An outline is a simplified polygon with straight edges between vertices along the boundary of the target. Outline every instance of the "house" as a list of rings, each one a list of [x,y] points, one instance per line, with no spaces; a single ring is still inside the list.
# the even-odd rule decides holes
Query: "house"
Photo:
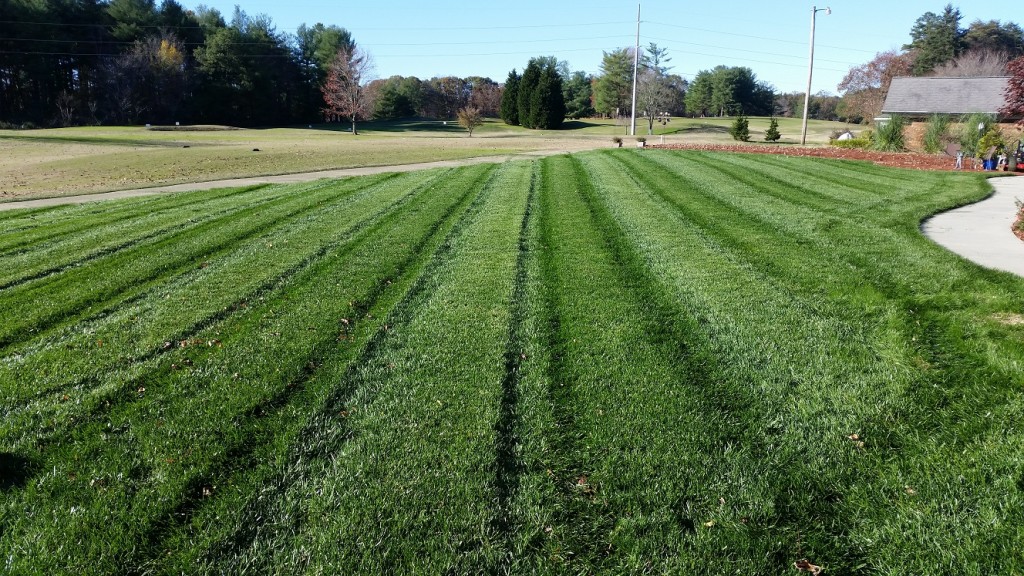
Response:
[[[1010,77],[949,78],[937,77],[899,77],[892,80],[891,84],[882,109],[882,113],[889,116],[897,114],[908,117],[913,120],[925,120],[933,114],[943,114],[959,116],[974,113],[983,113],[997,115],[1005,102],[1004,94]],[[1016,120],[1019,118],[1001,118],[1000,121]]]

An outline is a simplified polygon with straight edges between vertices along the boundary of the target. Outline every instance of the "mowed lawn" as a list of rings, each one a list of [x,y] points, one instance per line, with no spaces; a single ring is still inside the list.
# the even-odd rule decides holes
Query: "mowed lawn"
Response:
[[[613,146],[612,138],[629,133],[625,123],[614,120],[567,121],[561,130],[539,131],[510,126],[490,118],[470,136],[453,121],[415,120],[369,122],[360,124],[358,137],[344,131],[347,126],[339,124],[267,129],[231,129],[224,127],[189,127],[158,129],[126,126],[80,127],[37,130],[0,130],[0,203],[30,198],[64,196],[238,178],[464,159],[478,157],[554,152],[573,152]],[[728,134],[729,118],[674,118],[664,125],[655,123],[653,142],[678,143],[732,143]],[[810,121],[807,140],[814,144],[828,143],[829,134],[847,127],[839,122]],[[798,143],[800,131],[799,119],[781,119],[782,143]],[[750,118],[753,141],[761,141],[769,118]],[[637,135],[647,135],[647,123],[638,122]],[[626,145],[636,144],[628,136]]]
[[[929,214],[983,198],[991,190],[978,174],[902,171],[861,163],[783,157],[624,149],[463,168],[143,198],[0,214],[0,572],[15,574],[272,573],[784,574],[804,559],[831,574],[1016,574],[1024,564],[1024,279],[979,268],[924,239],[917,226]]]

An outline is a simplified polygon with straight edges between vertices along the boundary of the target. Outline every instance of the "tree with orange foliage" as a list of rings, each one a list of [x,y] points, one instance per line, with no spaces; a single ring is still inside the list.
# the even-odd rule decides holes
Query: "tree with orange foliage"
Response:
[[[915,57],[912,52],[890,51],[879,53],[868,63],[851,69],[837,87],[838,91],[843,94],[844,113],[850,117],[858,117],[870,121],[880,113],[893,77],[910,76]]]

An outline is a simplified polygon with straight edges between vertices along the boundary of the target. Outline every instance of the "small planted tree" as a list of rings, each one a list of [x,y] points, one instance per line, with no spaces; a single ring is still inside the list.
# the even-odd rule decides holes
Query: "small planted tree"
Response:
[[[764,137],[765,141],[770,142],[776,142],[782,137],[778,129],[778,122],[776,118],[772,117],[768,128],[765,133]]]
[[[749,121],[745,115],[741,114],[740,116],[737,116],[729,130],[730,135],[734,138],[734,140],[746,142],[750,140],[749,127]]]
[[[476,128],[483,124],[483,115],[479,108],[468,106],[461,109],[457,112],[457,117],[459,125],[466,129],[467,129],[470,138],[475,128]]]

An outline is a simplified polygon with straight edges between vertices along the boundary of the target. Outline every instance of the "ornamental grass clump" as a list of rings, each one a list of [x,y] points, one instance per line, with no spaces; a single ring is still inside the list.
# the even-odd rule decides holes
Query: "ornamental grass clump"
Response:
[[[874,144],[874,148],[879,151],[898,152],[906,151],[906,143],[904,131],[908,123],[906,117],[895,115],[883,123],[879,123]]]
[[[949,131],[950,121],[949,117],[945,115],[933,114],[928,121],[924,135],[924,148],[926,152],[933,154],[943,152],[950,139]]]

